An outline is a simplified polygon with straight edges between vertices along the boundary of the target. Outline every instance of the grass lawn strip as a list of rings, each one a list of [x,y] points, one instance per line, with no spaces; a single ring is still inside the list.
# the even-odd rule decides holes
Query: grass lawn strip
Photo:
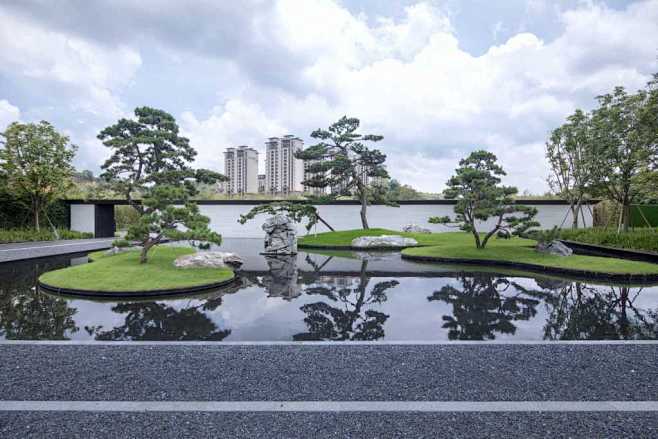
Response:
[[[40,282],[51,287],[75,290],[107,292],[130,292],[178,289],[220,283],[231,279],[235,276],[231,269],[203,268],[178,268],[173,265],[173,261],[179,256],[194,253],[195,249],[184,247],[158,246],[149,252],[149,261],[145,264],[139,264],[139,251],[131,251],[109,256],[101,252],[91,253],[90,257],[94,262],[48,272],[39,277]]]
[[[494,264],[498,262],[507,262],[534,265],[540,267],[608,274],[653,275],[658,275],[658,264],[613,258],[575,255],[563,257],[536,252],[532,247],[522,246],[504,246],[493,244],[482,250],[476,249],[473,245],[469,246],[452,245],[415,248],[409,248],[402,251],[403,256],[436,258],[439,260],[443,259],[457,262],[473,260],[490,262]]]
[[[302,248],[323,248],[346,249],[351,248],[351,243],[353,239],[363,236],[395,235],[412,238],[418,242],[418,246],[457,245],[469,245],[474,246],[473,235],[462,232],[451,232],[424,234],[422,233],[408,233],[385,229],[376,228],[367,230],[361,229],[313,234],[309,234],[300,238],[298,245]],[[525,245],[530,246],[534,244],[534,241],[520,238],[506,239],[502,239],[492,238],[489,245],[494,244],[498,246],[510,246],[515,247]]]

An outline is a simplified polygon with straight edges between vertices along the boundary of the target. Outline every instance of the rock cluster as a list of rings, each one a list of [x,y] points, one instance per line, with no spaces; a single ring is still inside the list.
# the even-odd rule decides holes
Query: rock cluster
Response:
[[[351,243],[351,247],[356,248],[362,248],[366,249],[371,248],[403,248],[417,245],[418,243],[415,239],[403,237],[398,235],[383,235],[381,236],[366,236],[355,238]]]
[[[551,254],[559,256],[568,256],[572,255],[573,251],[567,246],[559,241],[555,240],[547,243],[543,242],[537,243],[536,250],[541,253]]]
[[[237,255],[233,253],[223,252],[199,252],[194,254],[179,256],[174,262],[174,266],[181,268],[223,268],[227,267],[234,268],[238,268],[243,264],[243,260]]]
[[[263,254],[272,255],[293,255],[297,253],[297,242],[295,226],[291,219],[285,215],[278,214],[271,217],[262,225],[262,229],[266,232]]]
[[[433,232],[429,229],[416,224],[408,224],[402,228],[402,231],[408,233],[423,233],[428,234]]]
[[[269,269],[269,274],[263,277],[265,289],[269,297],[280,297],[288,301],[294,299],[302,294],[300,285],[298,283],[298,271],[295,255],[281,255],[279,256],[265,256]]]

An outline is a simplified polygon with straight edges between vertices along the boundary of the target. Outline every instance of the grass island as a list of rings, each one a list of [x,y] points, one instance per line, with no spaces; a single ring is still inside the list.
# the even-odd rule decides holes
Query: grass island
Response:
[[[101,296],[128,296],[173,294],[198,291],[223,286],[234,280],[234,272],[228,268],[176,268],[173,263],[178,256],[194,253],[195,249],[187,247],[158,246],[149,252],[149,261],[143,264],[139,263],[140,252],[136,249],[109,256],[102,251],[89,254],[91,263],[74,266],[48,272],[40,276],[39,285],[46,290],[76,295]]]
[[[448,263],[471,265],[494,266],[542,272],[621,280],[635,280],[658,281],[658,264],[615,258],[594,256],[574,255],[563,257],[534,251],[535,240],[514,237],[510,239],[492,239],[484,250],[475,248],[472,235],[464,232],[449,232],[425,234],[400,232],[384,229],[369,229],[332,232],[304,236],[300,241],[299,246],[305,248],[345,250],[352,249],[351,240],[361,236],[398,235],[416,239],[419,245],[402,249],[402,258],[427,262]]]

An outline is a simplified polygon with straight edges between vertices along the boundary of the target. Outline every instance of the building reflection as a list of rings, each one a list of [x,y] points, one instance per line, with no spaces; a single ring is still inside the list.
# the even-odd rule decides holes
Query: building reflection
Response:
[[[307,331],[293,335],[293,340],[299,341],[318,340],[331,340],[335,341],[356,340],[376,340],[384,337],[384,324],[390,316],[376,309],[387,300],[387,292],[399,284],[396,280],[383,281],[370,285],[371,278],[367,274],[367,260],[363,260],[361,266],[360,275],[356,277],[338,276],[319,276],[304,289],[305,294],[313,296],[321,296],[322,300],[302,305],[300,309],[305,315],[304,322],[307,327]]]

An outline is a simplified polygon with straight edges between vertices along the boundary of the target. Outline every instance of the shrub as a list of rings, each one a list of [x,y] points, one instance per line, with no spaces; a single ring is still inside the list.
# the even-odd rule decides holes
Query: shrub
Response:
[[[132,245],[131,242],[125,239],[117,239],[113,241],[112,244],[113,247],[122,248],[130,247]]]
[[[581,229],[561,229],[559,235],[561,239],[575,241],[591,244],[620,248],[658,252],[658,229],[646,228],[638,228],[619,233],[615,229],[593,228],[585,228]]]
[[[43,241],[49,241],[57,239],[84,239],[93,238],[93,234],[86,232],[80,232],[63,229],[57,229],[57,236],[51,229],[42,229],[38,231],[31,229],[0,229],[0,243]]]
[[[133,207],[129,205],[115,205],[115,216],[116,226],[117,230],[125,230],[129,227],[138,223],[140,215],[138,211]]]

